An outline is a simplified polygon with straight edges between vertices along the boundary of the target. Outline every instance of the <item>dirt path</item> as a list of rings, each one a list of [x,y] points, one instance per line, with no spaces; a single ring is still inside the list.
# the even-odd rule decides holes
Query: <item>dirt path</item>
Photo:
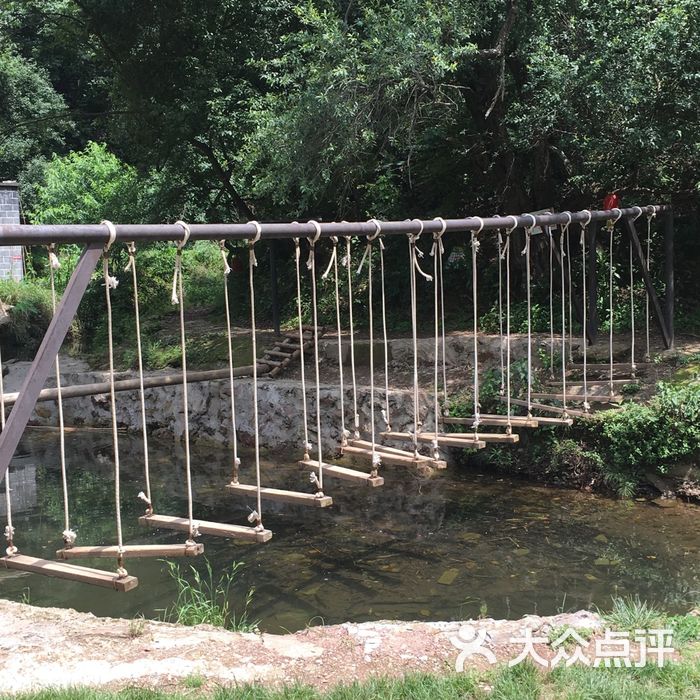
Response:
[[[197,676],[208,686],[258,682],[271,686],[298,681],[321,689],[374,676],[400,676],[411,671],[443,673],[454,669],[459,650],[452,642],[464,622],[378,622],[317,627],[287,635],[232,633],[204,625],[193,628],[158,622],[102,618],[69,610],[36,607],[0,600],[0,665],[4,670],[0,682],[0,692],[18,692],[50,687],[86,685],[113,688],[129,686],[157,687],[162,690],[180,687],[187,677]],[[468,624],[488,631],[487,644],[500,661],[513,658],[521,649],[509,639],[521,636],[523,626],[544,637],[553,628],[569,625],[581,628],[597,628],[601,622],[594,613],[582,611],[548,618],[529,616],[519,621],[478,620]],[[488,667],[487,660],[475,656],[475,666]],[[553,655],[546,645],[538,645],[544,657]]]

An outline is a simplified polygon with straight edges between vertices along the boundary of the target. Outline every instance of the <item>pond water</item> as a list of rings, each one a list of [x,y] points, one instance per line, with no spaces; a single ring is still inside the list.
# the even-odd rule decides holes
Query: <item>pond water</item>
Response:
[[[256,587],[251,612],[266,632],[294,631],[310,624],[387,619],[460,620],[484,614],[498,618],[516,618],[528,613],[549,614],[597,605],[606,608],[612,595],[638,595],[671,611],[685,611],[700,598],[700,509],[682,503],[666,509],[650,502],[622,501],[451,468],[427,477],[405,468],[386,467],[384,486],[373,490],[328,478],[325,491],[335,499],[330,509],[315,509],[264,502],[264,522],[275,534],[269,543],[256,545],[204,536],[205,554],[217,573],[228,568],[234,560],[246,563],[233,603],[250,587]],[[70,607],[99,615],[156,617],[174,601],[176,588],[162,560],[129,560],[128,571],[139,578],[139,587],[128,594],[17,572],[0,570],[0,596],[40,605]],[[24,553],[50,558],[61,544],[62,510],[57,433],[31,429],[25,437],[12,464],[17,542]],[[110,434],[104,431],[67,435],[71,508],[79,544],[114,544],[115,528]],[[195,518],[246,524],[247,502],[226,492],[230,461],[229,449],[194,446]],[[183,540],[181,534],[141,529],[136,520],[143,510],[135,495],[143,488],[140,438],[130,435],[121,435],[124,543],[175,543]],[[153,490],[157,512],[185,516],[183,454],[179,444],[154,437],[150,440]],[[264,484],[307,491],[309,477],[287,455],[266,454],[263,464]],[[242,473],[252,483],[252,453],[244,450]],[[113,570],[113,562],[84,560],[85,564]],[[181,565],[203,567],[202,559],[181,561]]]

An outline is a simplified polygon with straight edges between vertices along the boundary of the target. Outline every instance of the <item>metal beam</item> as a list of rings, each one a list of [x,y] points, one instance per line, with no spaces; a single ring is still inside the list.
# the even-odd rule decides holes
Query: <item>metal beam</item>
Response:
[[[9,225],[0,225],[0,246],[15,245],[45,245],[51,243],[107,243],[109,238],[107,227],[99,224],[89,225]],[[517,216],[480,218],[444,219],[446,232],[486,231],[503,229],[504,225],[520,227],[561,225],[568,222],[603,221],[616,218],[618,211],[601,210],[569,213],[523,214]],[[115,226],[117,242],[181,241],[185,232],[179,224],[120,224]],[[190,240],[250,240],[256,235],[257,229],[254,223],[220,224],[190,224]],[[282,238],[309,238],[316,234],[314,223],[260,223],[260,235],[262,240]],[[417,220],[381,221],[381,230],[384,235],[417,234],[422,230],[426,235],[442,231],[442,222],[430,219],[421,222]],[[360,222],[330,222],[321,224],[321,237],[342,236],[364,236],[376,233],[377,225],[370,221]],[[641,208],[643,214],[666,211],[668,205],[648,205],[618,210],[623,218],[637,217]]]
[[[19,397],[9,415],[4,429],[0,435],[0,482],[2,481],[21,437],[33,411],[38,397],[49,375],[54,368],[54,362],[91,278],[93,272],[101,256],[103,246],[99,243],[92,243],[85,248],[77,264],[30,368],[19,391]]]
[[[624,223],[627,234],[631,241],[634,254],[639,265],[643,280],[653,308],[654,313],[654,317],[661,332],[664,344],[667,349],[672,347],[673,341],[672,336],[667,326],[665,313],[653,284],[653,281],[647,268],[646,259],[636,229],[633,219],[626,219]],[[671,267],[673,263],[671,259]]]

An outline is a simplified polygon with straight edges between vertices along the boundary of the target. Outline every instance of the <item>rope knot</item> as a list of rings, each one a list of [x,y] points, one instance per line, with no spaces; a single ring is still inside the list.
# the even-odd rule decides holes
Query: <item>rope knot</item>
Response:
[[[6,539],[9,543],[12,543],[13,539],[14,539],[15,529],[14,527],[8,524],[7,526],[6,524],[4,531],[4,535]]]
[[[53,250],[49,250],[49,258],[51,269],[55,270],[59,269],[61,266],[60,262],[56,254]]]
[[[76,532],[69,528],[63,531],[62,535],[64,543],[70,548],[75,542],[77,538]]]

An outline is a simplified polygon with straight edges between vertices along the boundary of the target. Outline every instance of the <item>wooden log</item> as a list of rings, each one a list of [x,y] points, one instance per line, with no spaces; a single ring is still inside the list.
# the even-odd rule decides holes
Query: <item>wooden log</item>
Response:
[[[265,363],[271,366],[271,367],[278,368],[284,366],[285,363],[280,361],[276,361],[265,357],[264,359]]]
[[[327,496],[319,496],[315,494],[286,490],[270,488],[261,488],[260,491],[262,499],[279,502],[323,508],[331,506],[333,502],[331,497]],[[257,488],[255,485],[239,484],[228,484],[225,488],[231,492],[253,498],[257,497]]]
[[[608,372],[610,368],[610,363],[587,363],[586,367],[587,371],[592,371],[597,372],[604,371]],[[613,370],[622,371],[632,371],[632,363],[614,363]],[[583,372],[585,366],[581,363],[572,363],[567,366],[568,371],[578,371]],[[649,362],[639,362],[634,364],[636,369],[647,369],[655,366],[655,363]]]
[[[275,350],[266,350],[264,354],[276,357],[280,357],[284,359],[288,359],[291,358],[291,353],[283,352]],[[268,362],[267,357],[263,361]]]
[[[150,545],[125,545],[122,549],[123,556],[127,558],[173,557],[193,557],[202,554],[204,550],[204,545],[200,543],[185,544],[160,545],[156,544]],[[117,558],[120,549],[116,546],[77,546],[57,550],[56,555],[59,559],[90,558]]]
[[[571,416],[578,417],[585,417],[591,415],[582,410],[567,408],[565,412],[564,407],[532,402],[530,405],[532,409],[537,411],[561,414],[566,413]],[[520,399],[512,399],[510,400],[513,405],[524,407],[528,407],[528,401]],[[498,396],[499,401],[506,402],[508,398]]]
[[[51,561],[20,554],[0,558],[0,567],[74,581],[111,589],[120,592],[126,592],[137,587],[139,581],[136,577],[129,575],[120,578],[116,573],[58,562]]]
[[[592,393],[588,393],[587,397],[581,394],[576,394],[570,393],[564,394],[540,392],[532,392],[531,397],[537,399],[545,399],[559,401],[567,400],[573,403],[583,403],[586,399],[590,403],[619,403],[624,400],[624,396],[620,395],[616,395]]]
[[[610,386],[612,380],[606,379],[598,379],[596,380],[587,380],[586,384],[591,387]],[[640,383],[635,379],[630,379],[613,379],[612,382],[613,386],[621,386]],[[578,380],[576,381],[567,381],[567,388],[577,389],[581,389],[585,386],[582,380]],[[546,386],[557,387],[563,387],[563,382],[559,381],[548,381]]]
[[[272,537],[272,532],[268,530],[258,530],[253,527],[207,521],[195,520],[198,531],[202,534],[210,535],[232,539],[237,539],[261,543],[269,541]],[[165,515],[152,514],[139,517],[139,523],[150,527],[185,532],[189,532],[189,519]]]
[[[384,484],[384,479],[380,476],[373,477],[367,473],[342,466],[323,463],[323,472],[324,476],[328,476],[356,483],[361,483],[373,487],[378,487]],[[298,465],[308,468],[318,469],[318,460],[301,460]]]
[[[62,398],[64,399],[96,395],[109,393],[111,385],[107,382],[72,385],[62,387]],[[144,389],[182,385],[182,373],[144,377]],[[226,379],[230,378],[228,368],[212,370],[194,371],[187,373],[187,383]],[[140,390],[139,378],[115,381],[114,385],[117,392]],[[52,401],[57,399],[57,388],[41,389],[37,401]],[[252,375],[252,365],[234,368],[234,376],[236,377]],[[13,392],[4,394],[5,405],[11,405],[17,401],[20,392]],[[270,368],[266,362],[258,362],[258,374],[265,374]]]
[[[518,427],[538,428],[538,419],[525,416],[511,416],[510,421],[507,416],[492,414],[480,416],[480,424],[484,425],[499,426],[505,426],[510,425]],[[454,417],[446,416],[441,419],[442,423],[449,425],[466,425],[474,428],[474,417]]]

